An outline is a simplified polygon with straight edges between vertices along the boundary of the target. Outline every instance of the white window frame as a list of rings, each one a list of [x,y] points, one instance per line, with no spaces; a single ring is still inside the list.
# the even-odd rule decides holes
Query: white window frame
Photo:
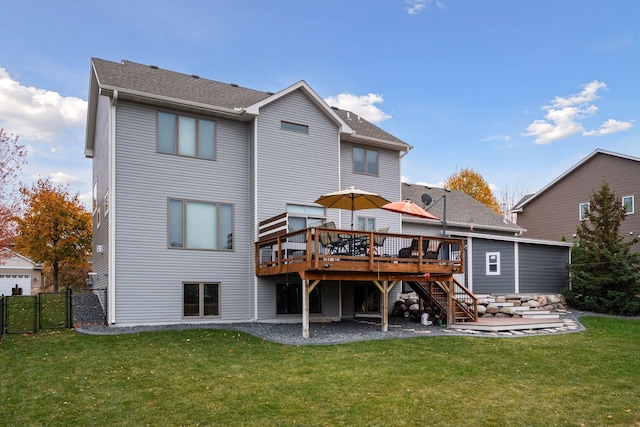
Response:
[[[590,204],[591,203],[588,202],[584,203],[580,203],[579,206],[579,217],[580,221],[583,221],[587,219],[589,211],[590,211]],[[585,208],[586,205],[586,210]]]
[[[95,214],[97,210],[98,206],[98,195],[97,197],[98,186],[97,179],[94,183],[92,190],[92,214]]]
[[[103,201],[104,207],[104,216],[107,217],[109,212],[109,202],[108,198],[109,194],[108,190],[105,194]]]
[[[486,275],[493,276],[500,275],[501,273],[500,252],[486,252]],[[496,271],[491,271],[491,266],[496,265]],[[491,257],[495,257],[495,262],[491,261]]]
[[[99,229],[101,224],[101,210],[99,206],[98,206],[96,210],[96,229]]]
[[[625,212],[627,215],[632,214],[634,214],[635,208],[634,196],[632,195],[630,196],[626,196],[621,198],[623,208],[625,208]],[[630,199],[631,203],[631,209],[628,213],[626,210],[625,203],[625,199]]]

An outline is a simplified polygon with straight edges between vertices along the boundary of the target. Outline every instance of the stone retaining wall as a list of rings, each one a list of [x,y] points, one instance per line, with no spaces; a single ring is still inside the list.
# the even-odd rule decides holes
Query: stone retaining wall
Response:
[[[560,312],[566,310],[566,302],[561,294],[542,295],[526,294],[509,294],[505,295],[493,295],[487,298],[481,297],[478,300],[478,313],[479,317],[521,317],[518,310],[514,307],[529,307],[529,311],[533,311],[546,310]],[[512,303],[512,306],[503,306],[502,303]]]

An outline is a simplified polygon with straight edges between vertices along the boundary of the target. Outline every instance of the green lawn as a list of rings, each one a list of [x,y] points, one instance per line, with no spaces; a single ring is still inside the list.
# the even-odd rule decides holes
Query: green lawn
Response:
[[[125,425],[326,426],[640,426],[640,321],[590,317],[581,319],[588,331],[577,333],[516,338],[489,338],[444,336],[386,340],[327,346],[288,346],[267,342],[242,333],[208,329],[153,332],[114,336],[83,336],[67,330],[43,332],[32,336],[8,335],[0,345],[0,424],[16,426]]]

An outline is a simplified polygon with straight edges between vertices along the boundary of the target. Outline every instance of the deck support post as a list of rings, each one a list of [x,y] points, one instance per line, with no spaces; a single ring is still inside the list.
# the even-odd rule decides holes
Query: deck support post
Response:
[[[305,339],[309,338],[309,296],[310,292],[309,285],[309,280],[303,279],[302,282],[302,304],[303,308],[302,313],[302,335]]]
[[[392,289],[398,282],[396,281],[390,282],[385,280],[381,282],[379,281],[373,281],[373,282],[382,294],[383,301],[382,302],[382,332],[388,332],[388,320],[389,316],[388,297],[389,293]]]

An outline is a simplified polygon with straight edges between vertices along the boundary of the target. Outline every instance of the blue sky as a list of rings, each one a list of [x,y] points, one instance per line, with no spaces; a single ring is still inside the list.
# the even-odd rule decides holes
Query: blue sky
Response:
[[[403,160],[403,177],[407,182],[438,184],[460,168],[473,168],[500,192],[505,190],[531,193],[540,189],[598,148],[640,158],[640,2],[636,0],[423,0],[327,0],[141,1],[0,1],[3,21],[0,39],[0,127],[21,137],[21,142],[29,147],[29,162],[20,178],[27,183],[40,174],[67,185],[89,202],[91,189],[91,161],[83,156],[90,57],[118,61],[125,59],[265,91],[278,91],[303,79],[322,97],[343,108],[350,109],[415,147]]]

